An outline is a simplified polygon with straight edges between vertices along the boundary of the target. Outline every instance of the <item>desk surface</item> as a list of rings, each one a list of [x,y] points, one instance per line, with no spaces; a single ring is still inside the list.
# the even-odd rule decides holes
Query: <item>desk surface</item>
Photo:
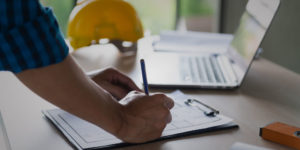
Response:
[[[226,115],[234,119],[241,128],[202,134],[168,140],[135,146],[120,148],[126,150],[144,149],[181,150],[187,147],[189,150],[210,149],[229,149],[234,142],[242,142],[277,149],[287,149],[289,148],[263,140],[259,136],[259,128],[275,121],[279,121],[300,127],[300,76],[273,63],[264,59],[259,59],[254,62],[241,88],[232,91],[210,90],[183,90],[184,93],[200,99],[204,102],[220,110],[222,114]],[[30,91],[15,78],[11,73],[5,72],[0,72],[0,107],[3,117],[11,145],[13,150],[52,150],[54,149],[67,150],[73,149],[64,137],[57,131],[53,125],[48,122],[42,114],[41,110],[55,107]],[[119,69],[133,78],[136,83],[141,85],[140,74],[139,68],[136,64],[136,56],[125,56],[119,53],[114,47],[108,45],[103,47],[93,46],[77,51],[72,54],[85,71],[89,71],[109,66],[113,66]],[[150,48],[146,46],[144,47],[139,47],[139,52],[146,51]],[[158,91],[171,92],[171,90],[164,90],[152,89],[152,92]]]

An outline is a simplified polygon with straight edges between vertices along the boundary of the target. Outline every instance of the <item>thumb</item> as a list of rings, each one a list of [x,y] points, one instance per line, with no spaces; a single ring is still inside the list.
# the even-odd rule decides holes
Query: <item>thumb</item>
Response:
[[[174,102],[171,98],[167,97],[166,97],[164,102],[164,106],[168,108],[168,109],[172,109],[174,106]]]

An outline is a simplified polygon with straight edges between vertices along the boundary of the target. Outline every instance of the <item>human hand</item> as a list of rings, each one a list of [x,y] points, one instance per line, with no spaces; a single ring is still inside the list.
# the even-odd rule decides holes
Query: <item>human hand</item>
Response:
[[[103,88],[111,94],[117,99],[119,100],[125,97],[129,92],[134,90],[137,91],[142,91],[142,90],[138,88],[134,82],[128,77],[122,73],[117,70],[112,68],[108,68],[100,72],[91,78],[94,81]]]
[[[146,96],[145,94],[138,92],[134,91],[129,93],[129,94],[119,102],[123,105],[121,112],[122,119],[122,124],[116,136],[122,140],[126,142],[135,143],[139,143],[148,141],[153,140],[160,137],[163,131],[167,124],[167,123],[171,122],[172,118],[170,113],[170,109],[174,106],[173,100],[163,94],[155,94],[150,96]]]

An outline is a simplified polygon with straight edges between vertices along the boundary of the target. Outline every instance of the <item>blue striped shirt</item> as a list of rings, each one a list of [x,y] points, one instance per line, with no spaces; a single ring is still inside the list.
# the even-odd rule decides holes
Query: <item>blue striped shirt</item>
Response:
[[[42,67],[61,62],[68,54],[68,47],[65,42],[62,34],[59,28],[55,17],[51,9],[46,7],[41,6],[38,0],[0,0],[0,70],[13,71],[11,72],[18,73],[24,71],[24,70]]]

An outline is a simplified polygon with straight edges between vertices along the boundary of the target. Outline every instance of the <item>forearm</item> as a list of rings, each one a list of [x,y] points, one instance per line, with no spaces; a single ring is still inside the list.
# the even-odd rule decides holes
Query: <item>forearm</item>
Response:
[[[57,106],[88,121],[89,121],[101,127],[114,134],[116,134],[121,125],[121,118],[119,113],[121,106],[113,97],[85,75],[82,71],[73,60],[69,55],[63,62],[57,64],[42,68],[29,70],[22,72],[16,75],[26,86],[43,98]]]

